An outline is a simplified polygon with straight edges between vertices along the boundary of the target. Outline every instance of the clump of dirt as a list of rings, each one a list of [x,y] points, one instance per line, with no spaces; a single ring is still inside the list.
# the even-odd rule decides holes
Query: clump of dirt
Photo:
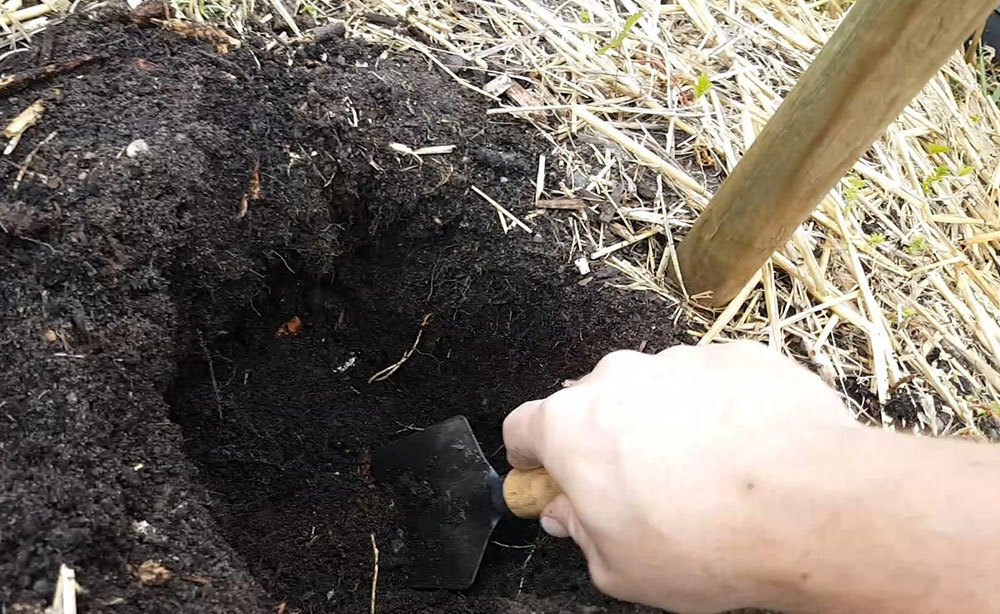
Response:
[[[486,117],[484,105],[418,59],[336,39],[296,50],[294,62],[247,48],[222,55],[214,45],[132,23],[122,11],[111,10],[47,31],[33,53],[8,56],[0,64],[4,74],[89,54],[99,59],[3,95],[0,116],[5,122],[38,99],[47,108],[0,170],[0,518],[0,606],[25,608],[49,600],[60,562],[76,568],[84,608],[138,612],[268,612],[284,601],[291,611],[362,611],[370,605],[374,540],[382,553],[378,612],[540,612],[573,611],[634,612],[636,608],[603,598],[590,586],[584,561],[571,543],[543,539],[534,523],[506,523],[495,535],[476,586],[465,592],[408,590],[394,556],[399,540],[391,501],[370,479],[371,450],[410,430],[459,413],[468,416],[495,466],[504,467],[499,437],[502,417],[519,403],[555,390],[563,379],[584,373],[606,351],[624,347],[657,350],[685,339],[667,325],[661,303],[594,283],[581,287],[575,268],[565,266],[563,227],[545,215],[530,220],[535,232],[503,234],[494,210],[470,190],[476,185],[522,216],[530,212],[532,168],[538,152],[526,127]],[[456,146],[452,154],[417,158],[391,149],[390,144]],[[145,584],[138,568],[148,560],[171,572]],[[412,347],[407,360],[384,380],[369,383],[370,376],[395,363]]]

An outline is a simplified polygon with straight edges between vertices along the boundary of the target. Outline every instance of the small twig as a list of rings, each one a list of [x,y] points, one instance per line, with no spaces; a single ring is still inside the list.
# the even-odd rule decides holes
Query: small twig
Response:
[[[12,191],[16,191],[21,183],[31,163],[38,152],[41,148],[48,143],[57,135],[57,131],[53,131],[43,140],[34,147],[25,158],[21,165],[18,173],[12,185]]]
[[[975,65],[977,55],[980,49],[982,41],[982,38],[986,28],[986,22],[982,23],[970,39],[969,44],[964,56],[964,60],[971,65]]]
[[[296,22],[286,6],[279,0],[271,0],[271,3],[274,9],[297,38],[302,38],[302,33]]]
[[[292,274],[296,274],[295,270],[293,270],[282,255],[275,250],[272,249],[270,253],[274,254],[275,256],[281,260],[287,270]]]
[[[590,254],[590,258],[595,261],[619,250],[651,237],[661,232],[660,228],[652,228],[614,244],[595,251]]]
[[[526,570],[529,563],[532,558],[536,548],[537,544],[537,539],[536,542],[531,545],[528,554],[523,563],[521,567],[521,576],[519,580],[518,587],[518,596],[522,593],[523,586],[526,576]]]
[[[374,566],[371,592],[370,609],[370,614],[375,614],[376,604],[376,595],[379,570],[379,551],[376,544],[374,533],[371,533],[370,535],[374,561]]]
[[[395,373],[410,357],[415,351],[422,336],[423,331],[429,323],[432,314],[427,314],[424,317],[412,346],[403,354],[399,361],[379,371],[371,376],[368,381],[369,384],[387,379]]]
[[[63,563],[60,567],[51,609],[54,614],[77,614],[76,594],[77,590],[77,584],[75,578],[75,571]]]
[[[248,212],[249,202],[259,199],[260,195],[260,164],[259,159],[255,159],[252,166],[247,188],[242,195],[239,207],[236,216],[237,220],[244,218]]]
[[[538,203],[541,199],[542,194],[544,190],[545,178],[546,158],[544,154],[540,154],[539,156],[536,179],[535,203]]]
[[[410,424],[404,424],[396,420],[392,421],[402,428],[395,433],[410,431],[415,432],[420,432],[426,429]]]
[[[18,239],[39,245],[45,246],[54,254],[58,253],[56,249],[49,243],[28,237],[19,235],[16,235]]]
[[[224,420],[223,419],[222,405],[220,392],[215,373],[214,364],[212,357],[203,339],[201,331],[199,329],[198,336],[199,344],[202,350],[208,364],[210,377],[216,401],[217,401],[217,414],[220,421]]]
[[[105,57],[100,55],[85,55],[60,62],[51,63],[44,66],[26,70],[0,78],[0,92],[6,92],[22,86],[66,72]]]
[[[532,234],[533,230],[500,204],[477,187],[473,185],[470,189],[494,207],[501,216],[501,221],[505,217],[513,222],[514,224],[530,234]]]
[[[10,140],[3,152],[4,157],[12,153],[27,130],[37,123],[46,110],[46,105],[42,99],[39,99],[26,108],[7,124],[3,131],[3,136]]]
[[[537,200],[534,206],[539,209],[572,210],[582,210],[587,208],[587,204],[583,199],[577,198],[555,198],[557,199]]]
[[[516,545],[503,543],[494,540],[491,542],[499,547],[510,549],[534,549],[537,544]]]

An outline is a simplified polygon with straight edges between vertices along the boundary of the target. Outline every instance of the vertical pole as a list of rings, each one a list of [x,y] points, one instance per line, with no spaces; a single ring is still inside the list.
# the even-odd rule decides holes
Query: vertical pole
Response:
[[[791,92],[677,249],[679,265],[688,294],[710,293],[709,304],[722,305],[729,302],[776,250],[784,245],[808,215],[967,38],[997,5],[997,0],[858,0],[847,17]]]

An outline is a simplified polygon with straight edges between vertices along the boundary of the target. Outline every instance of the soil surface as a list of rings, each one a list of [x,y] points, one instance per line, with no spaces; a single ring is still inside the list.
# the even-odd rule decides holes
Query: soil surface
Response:
[[[0,61],[0,72],[10,73],[91,53],[101,56],[88,65],[1,94],[0,118],[5,123],[38,99],[47,109],[0,168],[0,607],[27,613],[50,599],[60,563],[76,569],[83,612],[363,612],[370,607],[375,545],[380,553],[377,612],[634,612],[640,609],[601,597],[590,585],[584,560],[570,542],[545,539],[534,522],[507,522],[497,529],[475,586],[466,592],[405,589],[399,526],[392,500],[370,477],[370,452],[398,436],[456,414],[466,414],[496,468],[504,469],[500,421],[517,404],[555,390],[614,348],[657,350],[687,340],[669,327],[668,307],[646,295],[612,289],[605,269],[583,279],[564,259],[569,250],[556,212],[529,218],[538,148],[528,128],[486,116],[484,103],[415,56],[397,55],[336,38],[295,50],[295,59],[245,49],[222,54],[212,43],[133,23],[121,10],[108,10],[46,32],[33,50]],[[495,210],[471,190],[474,185],[502,203],[536,230],[504,233]],[[392,150],[389,145],[455,145],[453,153],[419,158]],[[412,349],[407,360],[383,381],[368,381]]]

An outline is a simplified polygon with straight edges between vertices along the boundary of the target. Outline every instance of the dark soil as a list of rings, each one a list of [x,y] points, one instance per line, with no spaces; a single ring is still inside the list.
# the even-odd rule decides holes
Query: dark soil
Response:
[[[543,538],[533,522],[505,523],[496,534],[474,588],[463,592],[408,590],[397,555],[401,539],[391,499],[369,477],[371,450],[410,430],[459,413],[467,415],[493,464],[504,469],[499,427],[506,412],[588,370],[606,351],[625,347],[658,350],[684,339],[668,327],[664,306],[643,295],[613,290],[599,279],[582,287],[555,216],[534,217],[535,235],[503,233],[494,210],[470,190],[476,185],[522,216],[529,213],[536,146],[527,127],[486,117],[484,104],[418,59],[335,39],[297,51],[294,65],[262,51],[220,54],[211,44],[132,24],[123,12],[108,12],[49,31],[32,53],[12,55],[0,64],[3,74],[95,52],[102,60],[2,95],[0,117],[5,122],[39,98],[48,110],[0,166],[0,596],[0,607],[26,611],[50,598],[59,563],[76,568],[84,611],[213,613],[273,611],[364,612],[370,607],[374,539],[381,553],[377,612],[635,612],[637,608],[603,598],[590,586],[584,561],[571,543]],[[390,151],[391,141],[412,146],[456,144],[453,154],[419,160]],[[136,567],[150,559],[170,570],[173,579],[160,586],[141,583]],[[419,344],[409,360],[387,380],[369,384],[368,378],[410,349],[426,316]],[[261,194],[237,215],[258,164]],[[125,147],[143,138],[149,150],[130,158]],[[16,191],[13,185],[30,151],[39,147]]]

